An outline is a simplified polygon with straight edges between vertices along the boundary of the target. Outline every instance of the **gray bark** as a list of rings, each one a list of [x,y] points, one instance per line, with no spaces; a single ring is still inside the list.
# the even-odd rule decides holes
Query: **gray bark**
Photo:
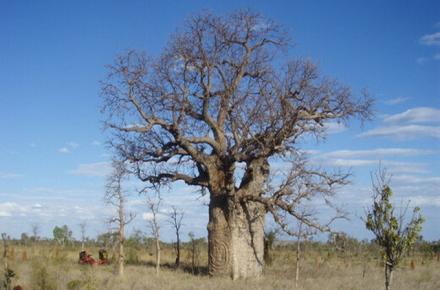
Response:
[[[262,270],[264,210],[268,212],[284,231],[289,232],[287,215],[298,219],[297,206],[303,200],[317,196],[332,197],[335,186],[346,184],[347,174],[328,174],[322,171],[308,170],[296,142],[303,136],[324,137],[326,121],[344,121],[357,115],[362,119],[370,117],[371,100],[367,97],[360,101],[354,99],[348,87],[320,76],[315,65],[305,60],[288,61],[278,58],[288,45],[288,39],[280,26],[256,14],[242,11],[226,17],[205,14],[191,18],[181,33],[176,34],[160,57],[150,58],[134,51],[117,58],[103,84],[104,112],[108,114],[106,126],[116,132],[112,144],[121,158],[130,162],[134,173],[151,188],[178,181],[210,191],[209,244],[209,274],[214,275],[230,275],[234,278],[260,275]],[[265,188],[269,172],[268,158],[279,156],[291,159],[293,168],[287,173],[280,187]],[[314,218],[305,218],[304,225],[327,231],[329,225],[322,225]],[[239,163],[247,165],[242,180],[234,181],[235,165]],[[287,65],[279,70],[279,60]]]
[[[300,221],[299,226],[299,227],[297,239],[296,258],[296,266],[295,285],[296,289],[298,286],[299,277],[300,261],[300,256],[301,246],[300,248],[301,242],[302,228],[302,224]]]
[[[118,257],[118,272],[120,276],[124,276],[124,267],[125,261],[124,252],[125,232],[125,222],[126,224],[125,218],[124,203],[122,199],[119,205],[119,224],[118,237],[119,241],[118,242],[119,246]]]
[[[230,206],[226,198],[222,198],[212,198],[210,205],[210,220],[208,226],[209,260],[209,274],[219,276],[223,275],[230,276],[234,279],[261,276],[264,263],[264,211],[260,205],[250,202]]]
[[[388,262],[385,262],[385,289],[387,290],[391,289],[392,278],[393,270],[392,266],[389,265]]]

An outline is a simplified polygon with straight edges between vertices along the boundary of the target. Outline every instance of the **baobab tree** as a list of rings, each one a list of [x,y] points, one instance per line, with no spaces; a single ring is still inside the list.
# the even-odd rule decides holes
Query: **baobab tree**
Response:
[[[229,275],[233,278],[258,276],[262,273],[264,241],[264,218],[268,212],[283,229],[288,230],[289,217],[304,219],[302,224],[321,229],[327,228],[313,217],[301,217],[296,210],[300,202],[319,195],[328,201],[337,186],[347,183],[347,175],[312,168],[301,153],[301,140],[310,137],[325,138],[326,122],[345,122],[354,117],[364,119],[370,116],[371,100],[364,94],[356,98],[349,88],[334,80],[320,76],[316,66],[310,61],[301,59],[287,60],[288,37],[281,27],[260,15],[247,11],[240,11],[227,16],[218,16],[207,13],[194,16],[171,39],[161,55],[151,58],[141,52],[131,51],[119,56],[109,68],[108,78],[102,83],[103,111],[106,116],[106,126],[114,133],[110,141],[118,155],[131,163],[133,172],[148,186],[155,188],[177,181],[198,187],[210,196],[208,231],[209,275]],[[290,165],[282,174],[272,179],[273,165],[282,159]]]
[[[105,199],[106,203],[116,207],[116,213],[114,217],[110,218],[109,223],[112,224],[116,224],[117,228],[118,252],[118,274],[122,276],[124,273],[125,258],[124,254],[125,232],[125,227],[136,217],[131,213],[127,215],[126,210],[127,194],[123,188],[123,182],[127,177],[127,171],[124,162],[117,160],[113,160],[112,163],[113,172],[109,175],[106,186]]]

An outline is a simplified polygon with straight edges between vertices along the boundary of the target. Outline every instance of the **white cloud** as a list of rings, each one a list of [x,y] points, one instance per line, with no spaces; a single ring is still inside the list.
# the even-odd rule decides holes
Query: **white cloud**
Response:
[[[427,177],[423,176],[405,175],[398,175],[393,177],[393,180],[398,181],[400,182],[398,183],[407,183],[416,184],[414,183],[421,184],[419,183],[426,184],[430,184],[431,186],[440,187],[440,177]]]
[[[352,159],[348,159],[336,158],[334,159],[323,160],[322,164],[323,163],[328,166],[335,167],[357,167],[373,165],[376,165],[380,162],[376,160]]]
[[[75,142],[71,141],[69,142],[67,142],[65,146],[58,149],[58,152],[62,154],[68,154],[70,153],[79,147],[79,144]]]
[[[0,172],[0,179],[14,179],[22,177],[23,175],[15,173],[4,172]]]
[[[68,154],[72,152],[68,149],[70,148],[64,147],[61,148],[60,149],[59,147],[58,152],[62,154]]]
[[[75,149],[79,147],[79,144],[75,142],[71,141],[65,144],[67,145],[67,146],[73,149]]]
[[[424,64],[425,63],[429,60],[427,57],[419,57],[416,59],[416,63],[420,65]]]
[[[389,116],[384,119],[385,122],[394,123],[402,122],[411,123],[420,123],[433,122],[440,123],[440,109],[433,108],[427,107],[419,107],[417,108],[413,108],[401,113]]]
[[[334,158],[329,158],[322,156],[311,161],[315,164],[332,167],[344,167],[348,168],[359,167],[376,167],[380,164],[387,167],[391,173],[427,173],[426,165],[422,163],[408,162],[393,161],[389,160],[373,159],[356,159]]]
[[[440,196],[440,176],[429,176],[429,172],[422,174],[416,174],[409,172],[394,172],[390,170],[391,178],[391,185],[394,191],[400,196],[412,196],[416,195],[433,196]]]
[[[168,217],[165,212],[165,209],[162,209],[161,212],[157,213],[156,215],[156,219],[159,221],[166,220],[164,219],[168,218]],[[147,221],[151,221],[153,220],[153,216],[152,212],[143,212],[141,216],[142,216],[142,219]]]
[[[35,203],[32,207],[33,209],[38,210],[42,209],[44,207],[39,203]]]
[[[153,218],[153,214],[150,212],[146,212],[142,213],[142,219],[149,221],[151,221]]]
[[[322,154],[321,157],[334,158],[356,158],[375,157],[375,158],[392,156],[394,157],[398,156],[403,157],[414,156],[427,155],[436,153],[436,151],[430,150],[419,149],[407,148],[376,148],[378,149],[362,150],[339,150],[326,153]]]
[[[26,208],[14,202],[3,202],[5,203],[0,203],[0,217],[9,217],[17,215],[21,215],[26,213]]]
[[[381,161],[381,163],[388,167],[390,171],[390,173],[395,174],[409,173],[413,174],[414,173],[425,174],[429,172],[427,168],[426,164],[420,163],[400,162],[393,162]]]
[[[423,206],[440,207],[440,196],[430,196],[417,195],[413,196],[409,196],[401,199],[405,201],[410,202],[410,206]]]
[[[111,166],[109,162],[98,162],[94,163],[80,164],[76,169],[69,171],[70,174],[82,176],[88,176],[101,177],[109,175],[111,171]]]
[[[418,137],[427,137],[440,138],[440,126],[436,126],[432,124],[440,124],[440,109],[428,107],[417,107],[397,114],[386,116],[383,121],[389,125],[369,130],[358,135],[358,137],[376,137],[380,136],[385,137],[389,137],[401,139],[412,139]],[[421,123],[427,123],[432,125],[418,125]]]
[[[421,44],[430,46],[435,45],[440,45],[440,32],[436,32],[432,34],[429,34],[425,35],[420,38],[420,42]]]
[[[347,128],[345,125],[346,124],[335,122],[326,122],[324,125],[324,127],[327,133],[329,134],[333,134],[340,133],[348,129]]]
[[[395,98],[384,101],[385,104],[390,105],[395,105],[403,103],[411,99],[411,97],[398,97],[396,98]]]
[[[101,144],[102,143],[96,140],[95,140],[91,142],[91,145],[96,146],[100,146]]]
[[[402,139],[412,139],[418,137],[427,137],[440,138],[440,126],[432,126],[410,125],[405,125],[401,126],[397,125],[395,126],[390,126],[382,127],[370,130],[365,132],[358,135],[360,137],[392,137]]]

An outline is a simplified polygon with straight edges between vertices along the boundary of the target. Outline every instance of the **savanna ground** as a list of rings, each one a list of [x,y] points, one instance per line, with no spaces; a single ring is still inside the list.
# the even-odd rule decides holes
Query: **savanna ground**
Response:
[[[360,250],[350,253],[330,250],[328,247],[307,245],[304,250],[300,274],[299,286],[295,288],[295,269],[296,254],[293,245],[276,247],[273,251],[273,263],[265,269],[264,275],[260,278],[233,281],[229,278],[211,278],[206,275],[207,257],[206,245],[202,245],[199,257],[195,260],[196,268],[191,267],[191,253],[188,246],[183,249],[181,268],[176,270],[173,265],[175,258],[173,248],[165,246],[162,252],[162,265],[160,274],[156,275],[154,264],[154,255],[152,250],[128,248],[126,254],[127,264],[125,270],[125,275],[122,279],[115,274],[115,263],[104,266],[78,265],[79,247],[62,247],[46,245],[28,246],[15,245],[9,248],[9,265],[17,274],[13,281],[13,285],[19,284],[25,289],[51,290],[56,289],[104,289],[108,290],[115,289],[123,290],[128,289],[244,289],[320,289],[375,290],[384,288],[383,265],[379,255],[367,250]],[[394,275],[392,289],[440,289],[440,263],[438,256],[412,252],[402,263]],[[88,251],[97,259],[98,247],[87,247]]]

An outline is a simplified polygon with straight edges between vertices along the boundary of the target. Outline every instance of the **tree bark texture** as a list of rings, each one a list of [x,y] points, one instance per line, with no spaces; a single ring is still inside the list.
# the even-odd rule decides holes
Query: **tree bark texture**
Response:
[[[159,275],[160,267],[161,254],[160,243],[159,237],[157,234],[156,239],[156,265],[155,267],[156,271],[156,275]]]
[[[230,276],[234,279],[252,277],[257,277],[261,275],[264,263],[264,211],[261,205],[251,202],[235,204],[231,202],[224,196],[220,196],[211,199],[209,210],[208,239],[209,245],[209,274],[217,276]]]
[[[176,248],[176,257],[175,264],[176,268],[179,268],[180,264],[180,239],[179,235],[177,235]]]
[[[385,268],[385,289],[387,290],[391,289],[392,276],[393,272],[392,266],[388,265],[388,264],[386,261]]]

